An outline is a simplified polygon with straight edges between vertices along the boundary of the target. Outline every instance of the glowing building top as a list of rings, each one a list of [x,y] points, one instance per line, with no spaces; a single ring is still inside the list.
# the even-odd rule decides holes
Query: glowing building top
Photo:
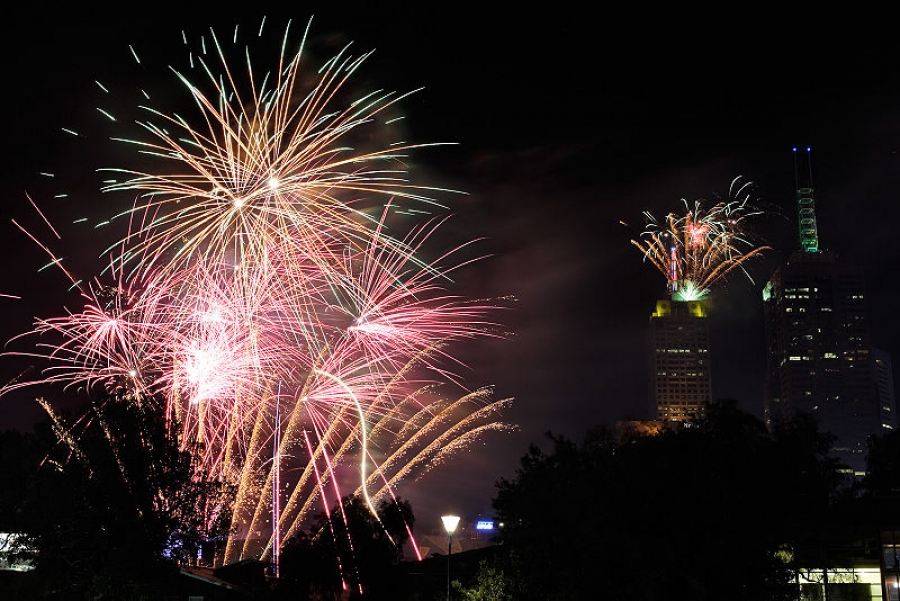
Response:
[[[812,148],[799,149],[794,147],[795,186],[798,206],[798,214],[799,234],[801,251],[807,253],[817,253],[819,249],[815,209],[814,190],[812,178],[810,153]],[[805,162],[799,155],[805,153]]]

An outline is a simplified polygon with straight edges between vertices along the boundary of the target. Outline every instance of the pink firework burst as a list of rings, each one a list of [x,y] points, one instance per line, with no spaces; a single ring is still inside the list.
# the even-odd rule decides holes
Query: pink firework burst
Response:
[[[40,378],[8,385],[0,393],[35,384],[91,385],[102,381],[122,403],[151,397],[165,402],[168,432],[196,457],[196,479],[234,483],[238,490],[232,509],[234,534],[217,560],[225,563],[249,557],[277,557],[282,543],[297,532],[316,510],[327,510],[345,494],[358,494],[373,511],[378,498],[393,498],[409,473],[424,473],[487,432],[509,429],[499,416],[510,400],[494,401],[486,387],[454,401],[436,391],[444,384],[463,385],[462,360],[454,355],[454,344],[468,339],[506,335],[492,317],[503,302],[470,299],[453,291],[453,274],[473,261],[459,258],[474,240],[434,254],[428,247],[447,217],[430,214],[445,210],[432,196],[452,192],[410,181],[407,155],[435,144],[404,142],[390,124],[406,95],[376,90],[353,95],[352,76],[370,56],[351,56],[344,47],[317,71],[307,69],[301,57],[306,31],[296,53],[288,53],[289,27],[270,75],[260,77],[252,66],[240,75],[225,60],[230,47],[211,31],[209,53],[193,55],[197,72],[172,68],[198,113],[192,119],[143,105],[142,138],[120,138],[153,166],[107,170],[121,180],[105,184],[105,192],[135,195],[108,223],[128,225],[102,254],[113,257],[95,281],[112,280],[114,285],[84,287],[37,237],[20,228],[46,251],[80,295],[81,311],[37,320],[28,334],[43,336],[32,350],[10,352],[47,362]],[[406,205],[419,206],[422,223],[397,210]],[[66,432],[65,443],[76,448],[77,438]],[[249,66],[252,51],[240,49]]]

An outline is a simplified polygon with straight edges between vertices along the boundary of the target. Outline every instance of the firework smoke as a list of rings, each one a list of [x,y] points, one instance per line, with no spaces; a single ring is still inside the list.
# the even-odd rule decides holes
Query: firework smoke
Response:
[[[503,303],[469,300],[450,292],[453,272],[473,260],[461,258],[468,242],[428,260],[425,248],[447,216],[434,196],[455,193],[410,182],[409,153],[432,145],[389,139],[399,103],[408,95],[378,90],[352,96],[352,78],[371,54],[353,55],[346,46],[318,68],[306,65],[303,52],[309,25],[293,53],[289,25],[270,73],[258,71],[250,49],[225,42],[210,30],[199,51],[190,55],[191,70],[171,69],[196,110],[192,118],[142,105],[141,136],[117,139],[136,152],[137,168],[110,168],[103,191],[114,197],[131,194],[128,206],[112,211],[106,228],[121,227],[114,244],[99,251],[105,265],[91,281],[81,281],[56,252],[16,222],[16,226],[40,246],[78,295],[79,310],[40,319],[14,343],[37,339],[33,347],[6,353],[46,362],[39,378],[9,383],[0,394],[35,384],[55,383],[90,391],[101,385],[120,402],[162,402],[171,436],[194,454],[197,480],[235,483],[234,532],[220,562],[270,556],[316,512],[337,505],[344,494],[355,493],[369,503],[392,495],[409,474],[421,474],[485,432],[509,429],[498,417],[510,400],[492,400],[489,388],[449,398],[442,387],[462,383],[452,343],[465,339],[506,336],[491,316]],[[233,70],[225,56],[236,46],[243,54],[247,72]],[[70,431],[63,436],[69,446],[78,446]]]

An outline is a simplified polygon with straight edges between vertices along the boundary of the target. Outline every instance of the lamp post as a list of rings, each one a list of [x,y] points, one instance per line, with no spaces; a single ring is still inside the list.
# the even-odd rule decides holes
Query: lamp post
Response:
[[[441,517],[445,529],[448,535],[448,545],[447,568],[447,601],[450,601],[450,557],[452,553],[452,535],[456,528],[460,520],[460,516],[450,515],[446,515]]]

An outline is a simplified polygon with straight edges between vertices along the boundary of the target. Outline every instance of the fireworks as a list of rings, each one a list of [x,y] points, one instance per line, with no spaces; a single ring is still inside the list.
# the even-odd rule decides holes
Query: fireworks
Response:
[[[488,388],[449,401],[439,384],[460,383],[451,346],[462,339],[505,335],[491,317],[500,302],[472,301],[450,293],[451,273],[471,261],[460,257],[467,243],[427,260],[423,249],[443,222],[435,195],[454,193],[409,182],[407,154],[430,145],[387,139],[401,94],[379,91],[350,96],[351,78],[369,56],[352,56],[345,47],[315,72],[302,61],[309,25],[295,54],[290,53],[290,26],[286,29],[274,70],[260,77],[246,48],[247,73],[234,72],[225,58],[230,47],[211,31],[191,63],[202,77],[172,68],[198,112],[193,119],[147,107],[140,137],[118,139],[138,152],[148,167],[110,169],[104,192],[134,194],[134,202],[109,218],[109,227],[125,224],[115,243],[102,251],[108,263],[90,283],[81,282],[52,250],[18,224],[48,255],[79,295],[80,310],[37,320],[33,329],[19,337],[42,336],[32,350],[8,352],[49,362],[38,380],[9,383],[0,393],[39,383],[59,383],[88,390],[102,384],[120,402],[164,401],[169,433],[194,454],[198,480],[231,482],[238,486],[233,508],[235,534],[228,542],[223,562],[272,555],[314,513],[335,505],[350,491],[368,502],[391,495],[402,478],[422,473],[486,431],[509,429],[498,417],[510,400],[493,401]],[[407,206],[414,206],[426,220],[409,225]]]
[[[742,183],[740,177],[731,182],[728,199],[705,211],[700,200],[691,205],[684,200],[685,215],[670,214],[661,222],[648,212],[644,213],[647,225],[641,239],[631,241],[666,278],[668,289],[674,300],[698,300],[708,295],[711,289],[735,270],[739,270],[752,280],[745,268],[745,263],[770,248],[766,246],[754,246],[746,227],[747,219],[763,213],[750,205],[750,183]]]

